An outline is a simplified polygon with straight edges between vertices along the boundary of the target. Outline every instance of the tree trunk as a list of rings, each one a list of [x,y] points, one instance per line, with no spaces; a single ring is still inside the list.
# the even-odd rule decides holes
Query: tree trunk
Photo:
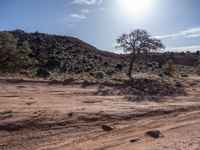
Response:
[[[148,61],[148,51],[146,50],[144,50],[144,58],[145,64],[147,67]]]
[[[127,74],[130,79],[132,78],[132,74],[133,66],[135,60],[135,56],[133,55],[132,54],[129,67],[128,74]]]
[[[146,52],[144,58],[145,56],[145,64],[147,67],[148,60],[147,59],[148,55],[147,57],[148,54]]]

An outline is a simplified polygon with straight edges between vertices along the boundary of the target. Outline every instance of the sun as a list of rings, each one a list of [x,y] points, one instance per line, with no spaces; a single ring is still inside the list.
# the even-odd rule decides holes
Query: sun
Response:
[[[147,13],[151,13],[150,12],[153,7],[153,0],[117,0],[117,4],[119,9],[120,9],[120,12],[127,16],[136,17],[144,17],[142,16],[149,14]]]

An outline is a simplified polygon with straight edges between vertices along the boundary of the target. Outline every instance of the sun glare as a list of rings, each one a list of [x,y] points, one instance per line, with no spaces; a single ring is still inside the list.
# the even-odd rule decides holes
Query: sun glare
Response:
[[[151,12],[153,8],[153,0],[116,0],[118,1],[117,4],[119,6],[116,6],[120,9],[120,13],[122,13],[127,17],[143,17]]]

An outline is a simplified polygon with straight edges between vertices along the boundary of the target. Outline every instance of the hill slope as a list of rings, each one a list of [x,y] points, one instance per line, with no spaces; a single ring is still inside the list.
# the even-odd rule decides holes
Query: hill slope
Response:
[[[50,35],[36,32],[34,33],[27,33],[21,30],[16,30],[9,33],[12,33],[19,43],[26,41],[28,42],[33,52],[33,57],[39,61],[39,67],[41,67],[51,71],[55,69],[61,72],[74,73],[92,72],[95,71],[100,70],[104,71],[115,70],[117,65],[121,64],[125,64],[126,60],[125,56],[112,53],[104,51],[101,51],[94,47],[76,38],[66,36]]]
[[[15,30],[13,31],[8,31],[13,35],[17,42],[17,46],[19,47],[21,43],[27,41],[32,51],[31,57],[35,59],[38,63],[35,67],[30,69],[38,70],[42,69],[47,71],[54,72],[73,74],[73,73],[77,74],[81,74],[86,72],[92,74],[96,71],[103,71],[109,75],[121,70],[127,67],[128,61],[128,55],[121,55],[105,51],[98,50],[97,48],[89,44],[84,42],[77,38],[65,36],[53,35],[46,34],[37,32],[33,33],[27,33],[21,30]],[[151,53],[149,57],[149,62],[158,62],[163,65],[165,63],[170,59],[171,59],[178,65],[190,66],[194,66],[197,64],[199,55],[198,53],[171,53]]]

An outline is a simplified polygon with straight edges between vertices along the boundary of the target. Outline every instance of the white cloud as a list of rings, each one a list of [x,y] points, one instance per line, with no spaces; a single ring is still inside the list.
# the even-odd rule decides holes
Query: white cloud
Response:
[[[179,36],[179,34],[168,34],[164,35],[161,35],[155,36],[155,38],[162,39],[175,38]]]
[[[71,14],[70,17],[76,19],[80,19],[81,20],[86,19],[86,16],[82,14]]]
[[[162,52],[187,52],[188,51],[193,52],[200,51],[200,45],[190,45],[192,46],[188,46],[176,47],[167,47],[164,49],[159,51]],[[117,50],[119,49],[115,50],[112,52],[119,54],[124,54],[124,51],[121,49]]]
[[[196,34],[187,35],[188,38],[195,38],[200,37],[200,33]]]
[[[117,54],[124,54],[124,51],[122,50],[114,50],[113,52]]]
[[[193,45],[189,46],[177,47],[168,47],[163,51],[168,51],[179,52],[183,52],[184,50],[184,52],[188,51],[195,52],[199,50],[200,50],[200,45]]]
[[[173,47],[166,47],[166,48],[159,51],[160,52],[187,52],[188,51],[193,52],[200,51],[200,45],[190,45],[192,46],[187,46]],[[123,50],[121,49],[117,49],[113,51],[114,53],[121,54],[125,54]]]
[[[87,5],[100,4],[104,1],[102,0],[73,0],[72,4],[73,3],[74,4]]]
[[[157,38],[160,39],[165,39],[174,38],[172,39],[177,38],[195,38],[200,37],[200,27],[193,27],[195,28],[191,28],[178,32],[179,33],[175,33],[163,35],[154,36]]]
[[[86,9],[83,9],[79,12],[81,13],[76,13],[70,14],[70,17],[75,19],[82,20],[86,19],[86,17],[87,19],[86,14],[90,13],[90,10]]]
[[[83,9],[82,11],[81,9],[81,13],[86,14],[90,13],[90,10],[86,9]]]

